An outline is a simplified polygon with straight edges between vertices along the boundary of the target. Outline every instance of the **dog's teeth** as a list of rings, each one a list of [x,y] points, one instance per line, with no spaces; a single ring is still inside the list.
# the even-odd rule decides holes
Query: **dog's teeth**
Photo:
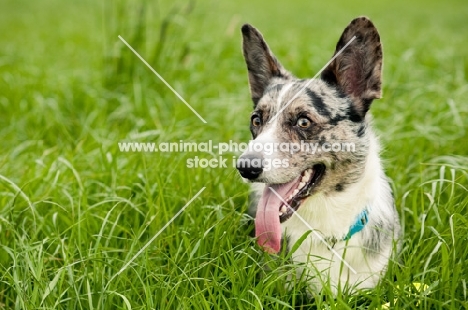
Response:
[[[279,216],[282,216],[283,214],[283,212],[279,211]]]
[[[287,207],[284,205],[283,204],[280,210],[280,213],[286,213],[287,211]]]
[[[295,189],[292,194],[292,196],[295,196],[299,191],[299,189]]]
[[[305,182],[300,182],[298,186],[298,189],[302,188],[303,186],[304,188]]]

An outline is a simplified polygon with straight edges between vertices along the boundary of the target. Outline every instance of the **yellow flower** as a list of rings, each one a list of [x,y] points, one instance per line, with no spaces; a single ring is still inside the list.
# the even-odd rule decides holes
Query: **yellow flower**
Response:
[[[420,293],[422,292],[426,294],[430,293],[425,291],[427,291],[429,287],[426,284],[417,282],[413,282],[412,284],[415,289]],[[390,309],[390,302],[386,302],[388,303],[382,305],[381,308],[382,309]],[[394,301],[394,305],[397,301],[397,300],[395,297]],[[409,287],[407,289],[410,293],[410,289]],[[399,288],[399,286],[396,287]]]

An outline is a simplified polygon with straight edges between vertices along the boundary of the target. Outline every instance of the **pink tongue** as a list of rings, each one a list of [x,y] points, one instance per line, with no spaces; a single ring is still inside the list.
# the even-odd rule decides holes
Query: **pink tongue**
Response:
[[[267,252],[272,253],[278,253],[281,246],[281,231],[279,215],[279,210],[283,202],[277,195],[278,193],[285,202],[288,197],[298,185],[301,177],[299,177],[288,183],[276,185],[267,185],[264,190],[261,198],[257,207],[257,211],[255,221],[255,230],[258,244]]]

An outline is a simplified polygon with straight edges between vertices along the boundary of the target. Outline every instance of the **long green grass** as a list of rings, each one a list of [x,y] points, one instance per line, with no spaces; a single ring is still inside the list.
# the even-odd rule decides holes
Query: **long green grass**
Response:
[[[3,0],[0,9],[0,309],[378,309],[387,303],[394,309],[468,309],[468,133],[468,4],[464,1],[341,1],[325,2],[213,1],[113,1],[95,2]],[[360,15],[369,15],[380,31],[384,46],[384,98],[373,103],[372,110],[384,148],[383,156],[404,228],[403,248],[376,289],[354,295],[340,294],[334,299],[327,291],[308,297],[300,280],[289,291],[284,288],[285,279],[294,269],[287,257],[277,259],[260,251],[251,235],[252,226],[247,215],[248,186],[242,183],[234,168],[186,169],[186,160],[195,156],[212,159],[217,154],[197,153],[120,153],[117,142],[247,141],[250,108],[246,70],[240,50],[240,25],[247,21],[259,28],[282,63],[299,77],[312,77],[331,56],[336,41],[349,20]],[[208,122],[202,123],[121,41],[119,35],[132,45]],[[207,187],[159,236],[153,238],[173,216],[203,187]],[[418,289],[418,282],[428,286]]]

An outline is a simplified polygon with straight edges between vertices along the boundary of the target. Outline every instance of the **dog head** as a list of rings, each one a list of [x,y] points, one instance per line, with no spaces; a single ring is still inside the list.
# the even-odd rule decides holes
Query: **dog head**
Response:
[[[367,113],[373,100],[381,97],[382,48],[378,32],[370,20],[364,17],[355,19],[346,27],[337,44],[334,56],[321,73],[319,78],[305,80],[296,78],[282,66],[273,54],[259,31],[247,23],[242,27],[243,41],[243,53],[247,65],[250,89],[254,107],[251,117],[250,128],[253,138],[248,149],[238,159],[237,167],[242,177],[251,182],[267,183],[257,209],[257,216],[265,219],[262,225],[274,225],[275,229],[292,215],[292,211],[284,207],[284,201],[296,211],[305,199],[317,192],[329,193],[335,191],[343,191],[346,185],[357,181],[361,177],[369,147],[368,120]]]

